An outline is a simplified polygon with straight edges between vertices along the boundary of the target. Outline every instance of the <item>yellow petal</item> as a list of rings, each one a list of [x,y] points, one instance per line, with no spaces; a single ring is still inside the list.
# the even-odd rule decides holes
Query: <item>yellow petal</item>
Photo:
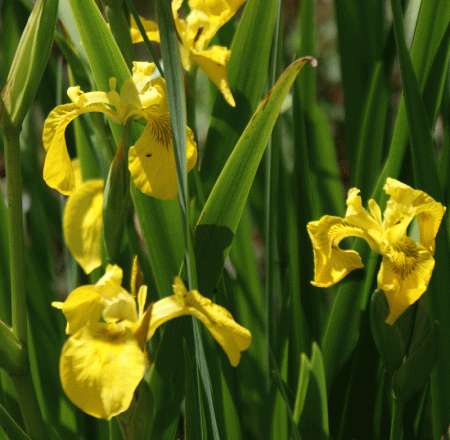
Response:
[[[405,184],[392,178],[388,178],[384,188],[387,194],[391,194],[385,213],[385,224],[394,228],[399,228],[399,223],[406,224],[398,234],[398,238],[406,234],[406,228],[414,216],[416,216],[419,224],[420,232],[420,241],[423,246],[427,248],[432,255],[434,255],[435,247],[435,238],[446,209],[441,203],[437,202],[427,194],[420,190],[416,190]]]
[[[136,254],[133,260],[131,276],[131,294],[135,297],[140,288],[143,284],[144,280],[144,276],[139,264],[139,260]],[[145,299],[144,302],[145,304]]]
[[[413,240],[405,236],[402,240],[389,247],[383,255],[383,259],[378,276],[378,288],[384,289],[389,305],[390,313],[386,321],[389,324],[393,324],[400,315],[411,305],[420,298],[422,294],[426,291],[434,266],[435,262],[432,256],[425,247],[418,244]]]
[[[416,190],[413,205],[415,209],[417,219],[419,224],[420,234],[420,242],[433,256],[435,252],[435,238],[443,217],[445,213],[446,209],[442,204],[436,201],[425,193],[419,190]]]
[[[211,23],[213,24],[215,29],[214,34],[209,38],[212,38],[219,28],[225,24],[237,11],[241,5],[246,1],[244,0],[189,0],[189,5],[191,10],[191,14],[199,13],[200,12],[206,15]]]
[[[338,217],[330,216],[323,216],[319,221],[309,222],[307,228],[313,247],[314,255],[314,279],[311,283],[318,287],[328,287],[338,282],[354,269],[365,267],[364,266],[358,253],[352,250],[344,250],[339,248],[339,244],[342,239],[349,236],[358,236],[362,238],[366,238],[367,234],[361,229],[348,223],[344,220]]]
[[[79,158],[74,158],[76,159],[72,159],[72,169],[74,173],[75,183],[75,188],[77,188],[81,186],[83,181],[82,178],[82,174],[80,162]]]
[[[167,200],[176,198],[178,191],[174,152],[171,133],[169,115],[157,115],[150,113],[148,115],[148,121],[143,133],[134,146],[129,149],[129,169],[135,184],[139,190],[148,195],[161,199]],[[197,150],[192,131],[187,126],[187,171],[189,172],[195,164],[197,159]]]
[[[64,234],[67,246],[74,257],[86,273],[88,274],[101,265],[101,244],[102,222],[103,186],[105,184],[101,178],[84,182],[68,199],[64,210],[63,223]]]
[[[83,327],[91,323],[95,323],[101,318],[104,307],[104,302],[101,295],[96,291],[95,286],[89,285],[81,286],[72,291],[65,301],[66,302],[53,302],[52,306],[62,310],[67,320],[66,334],[73,334],[80,330]]]
[[[228,104],[234,107],[236,105],[230,89],[227,73],[227,66],[231,52],[226,47],[216,46],[212,46],[211,48],[198,52],[193,49],[191,51],[191,57],[195,62],[207,75],[220,90]]]
[[[133,398],[134,392],[144,374],[144,354],[129,328],[120,329],[114,324],[98,323],[89,327],[85,327],[68,339],[63,348],[60,361],[60,375],[63,388],[70,400],[84,412],[95,417],[109,420],[114,416],[127,410]]]
[[[147,20],[142,17],[139,17],[144,28],[147,36],[150,41],[160,42],[160,38],[158,26],[156,23],[150,20]],[[144,41],[138,27],[136,22],[131,14],[130,27],[130,31],[133,44],[138,43]]]
[[[237,366],[240,360],[241,352],[247,349],[251,342],[251,333],[246,329],[235,322],[232,316],[225,308],[213,303],[209,299],[204,297],[197,291],[187,291],[181,279],[176,277],[173,287],[174,291],[174,295],[158,301],[153,305],[152,316],[149,331],[149,339],[153,334],[157,327],[169,320],[184,315],[194,315],[206,326],[216,340],[222,347],[226,353],[232,365]]]
[[[67,149],[65,138],[65,129],[70,122],[79,115],[88,112],[101,112],[109,114],[112,111],[102,104],[93,104],[80,108],[74,103],[61,105],[52,110],[45,121],[42,135],[44,147],[47,153],[45,159],[43,175],[46,182],[49,186],[57,190],[63,194],[68,195],[75,191],[75,181],[70,158]]]
[[[136,302],[133,296],[128,293],[124,288],[114,297],[109,300],[105,300],[106,305],[104,307],[102,316],[105,322],[117,322],[121,321],[138,322],[138,314],[136,308]]]
[[[95,290],[103,297],[107,300],[115,298],[119,293],[123,292],[127,293],[125,289],[121,286],[123,275],[123,271],[119,266],[115,265],[108,265],[106,268],[105,273],[98,281],[95,286]]]

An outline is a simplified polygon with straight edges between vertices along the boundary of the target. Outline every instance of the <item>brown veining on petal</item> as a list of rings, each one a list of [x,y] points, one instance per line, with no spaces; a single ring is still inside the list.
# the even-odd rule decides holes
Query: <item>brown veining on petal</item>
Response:
[[[149,114],[148,122],[151,126],[152,132],[157,142],[164,145],[168,149],[172,142],[171,126],[169,116],[170,115],[164,116]]]
[[[419,251],[417,247],[411,242],[407,241],[393,244],[387,251],[386,254],[388,256],[394,267],[393,270],[404,280],[409,274],[415,270],[419,261]]]

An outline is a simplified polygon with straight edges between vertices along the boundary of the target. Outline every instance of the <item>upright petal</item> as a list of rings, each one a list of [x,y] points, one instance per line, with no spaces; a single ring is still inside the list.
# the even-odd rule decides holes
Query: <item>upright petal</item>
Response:
[[[411,305],[420,298],[422,294],[426,291],[434,266],[435,262],[429,251],[424,247],[418,244],[413,240],[406,236],[400,241],[393,244],[384,252],[382,262],[378,276],[378,288],[383,289],[388,300],[390,313],[386,321],[389,324],[393,324],[400,315]]]
[[[97,323],[91,326],[84,327],[78,332],[67,340],[63,348],[60,360],[60,375],[63,388],[70,400],[86,413],[95,417],[109,420],[114,416],[128,409],[133,398],[134,392],[144,375],[144,354],[129,328],[120,329],[114,324]]]
[[[226,47],[218,46],[212,46],[211,48],[198,52],[192,49],[191,54],[192,58],[195,62],[206,74],[220,90],[228,104],[235,107],[235,103],[229,84],[227,73],[227,67],[231,52]]]
[[[379,249],[380,241],[382,237],[383,231],[380,221],[380,209],[374,200],[369,200],[370,214],[362,205],[361,197],[359,195],[359,189],[355,188],[351,188],[348,192],[348,196],[346,201],[347,209],[345,219],[348,223],[362,230],[365,234],[364,236],[358,235],[366,240],[369,244],[372,250],[379,253]],[[375,213],[375,218],[371,213]]]
[[[95,286],[95,290],[104,298],[107,300],[115,298],[119,293],[123,292],[127,293],[125,289],[121,286],[123,275],[123,271],[119,266],[115,265],[108,265],[105,270],[104,274],[98,281]]]
[[[84,182],[68,199],[64,210],[63,223],[64,234],[66,243],[71,253],[86,273],[88,274],[101,265],[101,244],[102,222],[103,186],[105,184],[101,178]]]
[[[53,302],[52,306],[62,310],[67,320],[66,334],[74,334],[79,331],[82,327],[96,322],[101,318],[104,307],[104,302],[102,296],[96,291],[95,286],[89,285],[85,285],[79,287],[72,291],[64,302]]]
[[[443,217],[445,213],[446,209],[442,204],[436,201],[425,193],[417,189],[413,202],[417,219],[419,224],[420,234],[420,242],[433,256],[435,251],[435,238]]]

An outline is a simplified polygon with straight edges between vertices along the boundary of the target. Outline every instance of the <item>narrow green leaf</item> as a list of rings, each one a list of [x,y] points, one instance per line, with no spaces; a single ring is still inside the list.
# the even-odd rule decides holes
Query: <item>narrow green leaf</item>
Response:
[[[353,182],[358,189],[360,189],[362,194],[369,194],[378,177],[383,158],[383,141],[384,137],[387,113],[390,98],[389,87],[386,76],[384,63],[378,62],[375,66],[369,87],[368,94],[361,120],[361,129],[357,141],[357,151]]]
[[[230,87],[236,103],[234,108],[227,104],[221,94],[217,94],[202,160],[201,174],[206,195],[209,193],[236,143],[255,110],[262,94],[269,58],[276,13],[277,0],[248,0],[231,46],[231,54],[228,66],[228,75]]]
[[[109,29],[94,0],[69,0],[74,19],[90,64],[96,83],[100,90],[105,91],[109,91],[109,79],[114,76],[117,80],[117,88],[119,91],[123,84],[131,75],[124,59]],[[117,131],[120,133],[120,126]]]
[[[325,375],[323,360],[321,352],[317,344],[313,342],[311,360],[308,359],[305,354],[301,354],[301,365],[293,417],[294,422],[298,424],[302,439],[326,439],[329,437],[328,418],[328,412]]]
[[[358,135],[360,131],[362,112],[374,66],[374,61],[380,57],[382,48],[383,34],[383,2],[372,0],[361,2],[356,2],[352,0],[336,0],[336,20],[338,31],[339,54],[341,59],[342,81],[345,97],[345,129],[346,147],[351,172],[355,170],[355,154],[357,153]]]
[[[199,402],[200,397],[198,380],[195,366],[189,354],[185,341],[183,341],[183,345],[185,369],[185,411],[184,420],[185,434],[186,438],[199,439],[199,440],[203,439],[202,421]]]
[[[0,321],[0,363],[2,368],[12,374],[20,374],[21,371],[27,368],[27,351],[26,349],[13,333],[10,327],[2,321]]]
[[[122,55],[126,61],[128,68],[131,69],[134,58],[134,51],[129,28],[129,23],[125,14],[122,2],[110,1],[106,7],[106,15],[113,35],[121,51]]]
[[[203,295],[211,296],[218,281],[249,192],[268,139],[278,115],[282,103],[298,72],[307,61],[314,63],[314,59],[306,57],[296,61],[289,66],[263,101],[258,108],[241,137],[217,181],[206,203],[196,228],[195,245],[198,272],[199,288]]]
[[[20,427],[8,413],[2,405],[0,405],[0,424],[4,431],[8,436],[10,438],[16,440],[32,440]]]
[[[189,224],[189,207],[188,202],[189,198],[187,181],[186,128],[187,121],[185,95],[183,83],[183,77],[178,38],[170,5],[166,0],[157,0],[158,25],[160,32],[162,56],[166,72],[165,76],[168,102],[176,164],[178,187],[178,197],[182,218],[185,249],[185,260],[188,273],[189,289],[197,289],[195,261],[193,254]]]

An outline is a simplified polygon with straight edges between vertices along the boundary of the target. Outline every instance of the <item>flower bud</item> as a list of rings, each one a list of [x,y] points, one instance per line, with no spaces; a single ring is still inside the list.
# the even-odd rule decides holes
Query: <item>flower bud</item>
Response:
[[[2,95],[6,109],[10,115],[12,123],[15,127],[20,127],[25,116],[32,104],[47,63],[53,41],[58,9],[58,0],[38,0],[34,6],[20,40]]]

